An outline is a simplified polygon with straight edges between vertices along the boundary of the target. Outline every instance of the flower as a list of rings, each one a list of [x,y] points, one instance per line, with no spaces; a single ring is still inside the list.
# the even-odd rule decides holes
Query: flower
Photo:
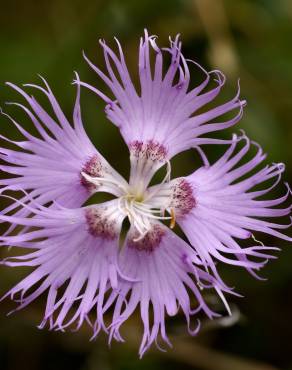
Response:
[[[265,157],[256,143],[257,153],[250,161],[240,164],[251,148],[251,141],[244,135],[223,141],[197,137],[202,134],[232,126],[241,116],[244,103],[236,96],[233,100],[205,113],[193,114],[218,94],[224,82],[219,71],[206,73],[206,80],[198,87],[187,93],[190,78],[187,63],[180,51],[181,46],[177,37],[167,50],[173,61],[162,79],[162,52],[157,46],[154,38],[145,32],[145,40],[141,40],[139,61],[141,88],[141,96],[134,90],[119,43],[120,60],[102,41],[109,77],[92,65],[111,89],[118,101],[111,100],[98,90],[75,77],[78,87],[72,127],[66,119],[47,84],[45,89],[39,87],[48,97],[59,123],[55,122],[32,97],[15,87],[27,100],[37,118],[26,108],[22,106],[38,129],[41,139],[28,134],[19,124],[12,120],[28,140],[17,144],[23,151],[19,152],[1,148],[1,158],[15,166],[2,166],[2,170],[21,176],[3,181],[2,196],[13,200],[14,204],[0,213],[0,221],[12,225],[0,239],[0,244],[33,250],[20,255],[5,258],[2,263],[10,267],[31,266],[36,269],[9,291],[3,298],[19,296],[16,311],[26,306],[43,293],[48,290],[45,313],[40,328],[48,325],[50,329],[63,330],[77,322],[77,330],[85,320],[92,327],[94,339],[102,329],[109,334],[109,340],[123,341],[120,332],[121,325],[139,308],[144,330],[139,352],[141,357],[159,336],[170,346],[164,318],[176,315],[180,308],[184,312],[190,334],[195,335],[199,329],[199,324],[192,330],[193,318],[200,310],[212,319],[218,315],[207,306],[202,294],[202,289],[213,289],[219,296],[230,314],[224,293],[237,294],[221,280],[216,265],[217,261],[244,267],[257,277],[256,271],[263,267],[268,259],[275,258],[270,252],[278,249],[258,241],[253,233],[260,232],[291,241],[281,230],[290,227],[261,219],[268,217],[281,217],[289,214],[292,207],[274,208],[287,200],[290,190],[279,199],[265,200],[257,199],[269,193],[278,183],[284,170],[283,164],[274,164],[258,170]],[[89,141],[82,126],[79,99],[81,84],[98,93],[108,104],[106,111],[109,118],[120,127],[121,133],[129,147],[131,168],[128,182],[114,170]],[[175,154],[192,147],[198,149],[204,165],[189,176],[171,179],[171,159]],[[208,143],[230,143],[229,148],[214,164],[210,164],[200,145]],[[92,193],[100,191],[108,192],[116,196],[112,201],[88,206],[83,205]],[[224,123],[206,123],[236,108],[240,110],[234,118]],[[166,169],[165,177],[159,184],[150,185],[153,176],[163,165]],[[200,95],[212,75],[216,75],[218,87]],[[149,47],[156,51],[154,77],[152,77],[149,59]],[[21,190],[25,193],[19,201],[3,193],[7,190]],[[260,191],[252,188],[276,177],[274,184]],[[178,223],[188,242],[179,237],[173,230]],[[111,323],[107,325],[103,317],[111,308],[113,312]],[[253,245],[240,247],[239,239],[248,239]],[[17,224],[23,228],[16,236],[11,232]],[[129,231],[122,228],[126,217],[130,223]],[[119,79],[113,71],[111,61],[119,73]],[[122,234],[125,230],[126,236],[123,242]],[[44,130],[38,120],[45,126]]]

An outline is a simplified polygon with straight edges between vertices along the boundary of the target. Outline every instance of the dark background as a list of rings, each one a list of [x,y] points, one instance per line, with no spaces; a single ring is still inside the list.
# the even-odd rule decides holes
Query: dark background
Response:
[[[71,84],[74,69],[78,71],[83,80],[96,84],[98,79],[88,68],[81,54],[82,48],[97,63],[103,63],[97,39],[104,38],[113,46],[113,36],[117,36],[123,45],[130,69],[135,70],[137,63],[137,46],[144,27],[159,37],[159,45],[166,45],[169,35],[181,34],[184,54],[202,64],[208,69],[217,68],[222,70],[228,78],[223,95],[229,99],[235,93],[239,76],[241,80],[242,95],[248,102],[244,117],[239,126],[228,133],[241,128],[251,137],[262,145],[268,156],[268,162],[285,162],[288,168],[283,178],[287,181],[292,178],[292,132],[291,121],[292,99],[292,0],[130,0],[22,1],[1,1],[0,13],[0,105],[27,127],[31,125],[14,107],[5,107],[5,101],[22,101],[17,95],[4,85],[5,81],[20,83],[39,82],[37,73],[46,77],[67,115],[71,115],[75,91]],[[291,296],[292,274],[292,249],[284,241],[277,241],[282,251],[278,260],[271,262],[262,273],[268,280],[264,282],[256,281],[245,272],[230,266],[221,269],[229,285],[234,285],[246,298],[230,299],[235,316],[234,323],[223,321],[203,324],[203,329],[197,338],[191,338],[186,335],[183,316],[168,321],[174,349],[163,353],[152,348],[141,361],[137,355],[141,331],[138,314],[125,326],[124,335],[127,340],[124,344],[113,343],[110,350],[103,335],[95,342],[88,342],[90,334],[85,327],[76,333],[39,331],[36,326],[41,320],[45,296],[14,316],[5,317],[14,304],[6,300],[0,305],[0,370],[65,370],[141,370],[146,369],[251,370],[292,369],[292,300]],[[104,118],[103,103],[87,91],[82,91],[83,121],[90,137],[100,150],[119,171],[126,174],[128,170],[127,151],[115,127]],[[0,267],[0,292],[3,293],[19,280],[27,271]],[[174,174],[184,174],[197,167],[192,154],[186,153],[174,160]],[[18,136],[4,117],[0,118],[0,133],[12,137]],[[221,149],[208,149],[208,154],[215,158]],[[267,245],[276,241],[266,238]]]

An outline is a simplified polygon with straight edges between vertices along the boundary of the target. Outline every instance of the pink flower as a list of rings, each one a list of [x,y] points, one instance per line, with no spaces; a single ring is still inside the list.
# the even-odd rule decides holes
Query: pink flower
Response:
[[[139,64],[141,95],[138,94],[131,81],[119,43],[119,58],[102,42],[109,77],[92,65],[98,74],[112,90],[116,100],[109,99],[100,91],[76,79],[78,87],[72,126],[66,119],[47,84],[45,89],[39,87],[49,99],[55,114],[55,120],[47,114],[34,98],[14,86],[28,102],[33,112],[22,106],[39,132],[39,137],[33,136],[11,119],[25,137],[25,141],[15,143],[22,151],[0,148],[1,159],[9,163],[1,170],[19,176],[2,180],[2,196],[13,199],[14,203],[1,212],[0,221],[10,223],[8,230],[0,239],[0,244],[33,250],[24,254],[5,258],[3,264],[13,267],[30,266],[35,270],[4,295],[13,298],[19,295],[17,311],[26,306],[43,293],[47,291],[47,303],[41,328],[47,324],[50,329],[63,330],[75,323],[78,329],[86,320],[92,328],[94,339],[101,329],[109,334],[109,339],[123,340],[120,334],[120,326],[138,309],[140,313],[144,330],[139,352],[141,357],[159,335],[170,346],[165,323],[166,316],[174,316],[181,309],[185,316],[190,335],[195,335],[200,328],[196,315],[200,310],[211,319],[218,315],[207,306],[202,295],[204,289],[212,290],[217,293],[230,313],[224,293],[237,294],[222,281],[217,269],[217,261],[245,268],[255,276],[268,260],[275,257],[270,252],[279,249],[256,240],[260,232],[291,241],[281,230],[291,225],[272,222],[268,219],[289,215],[292,207],[282,208],[276,207],[287,200],[290,190],[282,197],[271,200],[262,200],[279,182],[285,165],[279,164],[258,168],[266,158],[256,143],[257,154],[247,162],[245,158],[252,144],[245,135],[224,141],[198,137],[205,133],[223,129],[236,123],[241,116],[244,103],[238,97],[205,113],[195,114],[197,110],[215,98],[225,81],[219,71],[207,73],[201,85],[189,91],[190,76],[187,62],[181,54],[181,45],[177,37],[168,49],[159,49],[153,36],[146,34],[140,45]],[[93,90],[107,102],[106,112],[110,120],[118,126],[129,148],[131,168],[129,182],[120,176],[93,146],[84,131],[80,117],[79,85],[84,85]],[[171,179],[171,159],[175,154],[192,147],[198,149],[204,165],[189,176]],[[200,144],[229,143],[229,149],[211,166]],[[112,201],[90,206],[83,205],[92,193],[101,191],[111,193],[116,198]],[[160,184],[149,186],[154,174],[164,165],[167,173]],[[235,117],[226,122],[214,123],[214,119],[234,109],[238,111]],[[162,74],[162,50],[171,54],[171,66]],[[19,201],[5,194],[9,190],[21,190],[25,193]],[[208,92],[201,93],[213,75],[218,86]],[[171,231],[177,223],[185,234],[188,243]],[[122,225],[126,217],[131,225],[122,244]],[[154,72],[150,66],[149,48],[156,52]],[[106,326],[103,315],[111,309],[113,313],[111,324]],[[10,232],[18,225],[23,227],[17,235]],[[240,239],[246,239],[251,245],[241,247]],[[269,179],[274,179],[274,185],[265,185]],[[263,190],[253,188],[263,184]],[[113,63],[119,76],[113,72]]]

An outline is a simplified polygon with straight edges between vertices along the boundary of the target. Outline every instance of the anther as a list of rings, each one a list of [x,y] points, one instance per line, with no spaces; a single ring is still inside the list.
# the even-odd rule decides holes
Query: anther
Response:
[[[170,228],[172,229],[174,228],[176,224],[176,220],[174,208],[171,208],[170,211],[171,219],[170,224]]]

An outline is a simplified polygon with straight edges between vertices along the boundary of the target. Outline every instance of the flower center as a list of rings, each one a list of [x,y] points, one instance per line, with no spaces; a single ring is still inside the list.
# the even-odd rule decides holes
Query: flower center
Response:
[[[127,194],[119,198],[119,208],[122,213],[127,216],[132,226],[137,230],[139,234],[133,241],[138,241],[144,238],[148,231],[152,229],[153,224],[153,220],[172,220],[172,216],[165,216],[165,208],[161,207],[153,207],[147,202],[143,201],[144,197],[139,196],[137,197],[131,194]]]
[[[123,217],[128,217],[131,227],[135,230],[134,243],[142,240],[153,228],[157,221],[170,221],[169,228],[174,228],[176,221],[176,217],[181,217],[190,212],[196,205],[193,193],[193,189],[186,179],[180,179],[170,180],[171,174],[171,166],[169,161],[167,161],[164,147],[151,141],[144,144],[136,141],[130,148],[131,156],[131,171],[129,184],[119,175],[113,171],[107,170],[105,166],[100,166],[98,160],[95,158],[85,167],[81,173],[83,181],[92,192],[103,189],[117,196],[118,199],[116,211]],[[160,184],[149,187],[149,183],[154,173],[163,165],[166,165],[166,175]]]
[[[171,228],[175,226],[175,213],[173,208],[169,209],[169,203],[171,187],[169,185],[171,169],[169,162],[166,162],[167,168],[165,177],[160,184],[147,189],[148,182],[145,186],[145,180],[142,176],[140,180],[130,184],[121,183],[118,178],[109,177],[93,176],[85,172],[80,173],[90,187],[96,187],[96,190],[109,185],[118,188],[122,194],[122,195],[118,197],[118,209],[124,216],[128,217],[130,223],[134,228],[138,234],[134,241],[138,241],[144,238],[147,233],[152,229],[154,220],[169,220]],[[152,205],[151,200],[158,198],[156,197],[159,196],[159,201]],[[170,215],[168,216],[164,215],[167,210]],[[165,191],[167,187],[170,191]],[[160,189],[163,192],[160,194]]]

